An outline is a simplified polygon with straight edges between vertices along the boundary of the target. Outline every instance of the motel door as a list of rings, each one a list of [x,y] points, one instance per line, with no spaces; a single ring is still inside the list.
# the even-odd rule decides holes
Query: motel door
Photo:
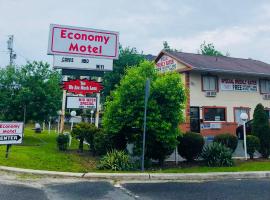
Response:
[[[190,107],[190,130],[193,132],[200,133],[200,111],[199,107]]]

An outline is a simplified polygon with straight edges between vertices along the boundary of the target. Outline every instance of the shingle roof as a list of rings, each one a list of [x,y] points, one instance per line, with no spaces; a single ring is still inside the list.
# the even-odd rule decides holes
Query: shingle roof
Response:
[[[198,54],[178,52],[172,51],[165,51],[163,50],[159,55],[156,60],[157,61],[161,55],[165,54],[170,55],[179,61],[189,65],[190,66],[192,70],[207,71],[215,71],[233,73],[250,74],[259,75],[270,76],[270,64],[265,63],[257,60],[249,59],[235,58],[224,56],[210,56]]]
[[[151,54],[146,54],[148,55],[143,55],[146,60],[150,61],[154,61],[156,58],[156,56]]]

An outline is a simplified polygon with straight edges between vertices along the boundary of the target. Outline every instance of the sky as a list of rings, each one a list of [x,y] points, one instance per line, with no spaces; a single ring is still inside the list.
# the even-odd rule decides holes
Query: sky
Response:
[[[167,41],[172,48],[180,50],[184,52],[197,53],[202,42],[213,43],[216,49],[224,53],[229,53],[231,57],[250,58],[270,63],[269,48],[270,50],[270,0],[166,0],[112,0],[39,0],[0,0],[0,66],[2,67],[7,65],[9,61],[9,56],[7,52],[7,43],[8,35],[14,35],[14,49],[17,55],[15,62],[18,66],[25,64],[28,61],[45,61],[52,64],[52,56],[47,55],[47,51],[49,28],[50,23],[109,30],[119,32],[120,43],[125,47],[135,47],[139,52],[156,55],[162,50],[163,45],[163,41]]]

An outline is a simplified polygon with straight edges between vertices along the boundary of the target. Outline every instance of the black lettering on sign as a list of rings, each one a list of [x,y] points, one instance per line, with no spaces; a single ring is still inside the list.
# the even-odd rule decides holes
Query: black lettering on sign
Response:
[[[73,58],[63,57],[62,58],[61,62],[73,62]]]
[[[82,58],[81,63],[89,63],[89,59],[83,59]]]
[[[96,65],[96,69],[104,70],[104,65]]]

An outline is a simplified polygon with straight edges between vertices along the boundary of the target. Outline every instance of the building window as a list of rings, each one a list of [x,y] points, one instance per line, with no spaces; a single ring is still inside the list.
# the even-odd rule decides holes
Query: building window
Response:
[[[270,80],[260,80],[260,91],[262,94],[269,93],[270,93]]]
[[[218,87],[217,81],[217,77],[215,76],[209,76],[205,75],[207,76],[202,76],[202,90],[205,91],[217,91],[217,85]]]
[[[270,121],[270,109],[268,108],[266,108],[265,111],[268,118]]]
[[[240,115],[243,113],[247,113],[248,115],[248,121],[250,117],[249,109],[250,111],[250,108],[244,107],[235,107],[234,110],[234,115],[235,121],[238,125],[242,124],[242,119],[241,121]]]
[[[226,108],[214,107],[204,107],[203,110],[204,121],[226,121]]]

